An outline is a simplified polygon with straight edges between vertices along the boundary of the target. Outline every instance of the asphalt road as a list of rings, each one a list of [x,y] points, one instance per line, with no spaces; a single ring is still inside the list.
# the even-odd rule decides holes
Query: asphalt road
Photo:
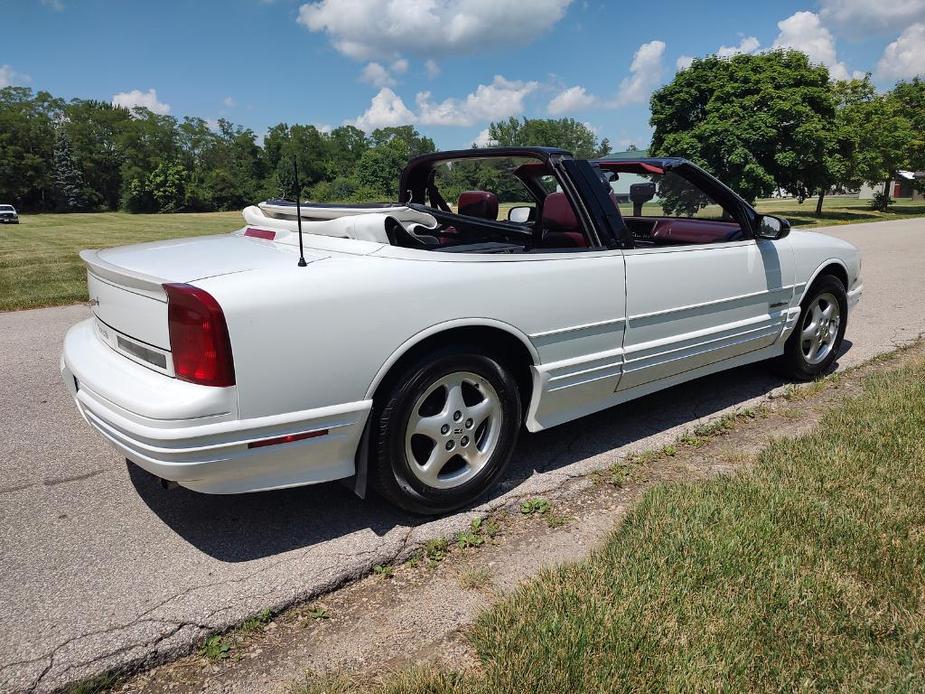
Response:
[[[362,501],[338,484],[243,496],[209,497],[179,489],[165,492],[149,475],[127,464],[80,420],[59,379],[58,358],[64,331],[87,314],[83,306],[0,314],[0,652],[0,690],[48,690],[108,668],[183,652],[207,630],[226,626],[268,607],[275,608],[322,593],[401,553],[411,543],[461,529],[472,513],[420,525],[374,499]],[[521,440],[508,483],[486,506],[500,505],[514,495],[550,493],[566,478],[603,467],[629,451],[663,444],[697,421],[761,399],[782,384],[758,364],[704,379]],[[864,298],[850,321],[840,368],[858,363],[925,333],[925,219],[835,227],[826,231],[857,244],[863,251]]]

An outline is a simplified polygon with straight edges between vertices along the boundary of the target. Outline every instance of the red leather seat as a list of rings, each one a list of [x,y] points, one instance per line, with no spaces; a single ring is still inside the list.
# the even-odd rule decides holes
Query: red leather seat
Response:
[[[543,203],[542,220],[542,246],[546,248],[564,248],[587,247],[587,242],[578,222],[571,204],[563,192],[554,192],[547,195]]]
[[[499,206],[497,196],[491,192],[483,191],[468,191],[460,193],[457,204],[457,213],[459,214],[493,220],[497,220]]]

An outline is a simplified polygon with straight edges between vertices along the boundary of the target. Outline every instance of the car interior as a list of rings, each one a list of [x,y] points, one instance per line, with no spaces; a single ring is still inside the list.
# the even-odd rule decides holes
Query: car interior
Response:
[[[438,162],[427,174],[426,181],[408,205],[431,215],[439,224],[432,230],[419,225],[406,228],[397,222],[387,226],[386,230],[393,245],[447,252],[515,253],[575,252],[589,249],[592,245],[567,195],[558,184],[554,171],[548,164],[538,160],[488,157],[482,159]],[[739,240],[745,237],[742,227],[729,213],[690,181],[642,160],[594,163],[603,185],[608,187],[609,196],[632,235],[634,247],[645,247],[716,243]],[[615,185],[623,175],[629,182],[628,194],[617,195]],[[454,189],[471,182],[489,184],[477,189],[464,189],[453,195]]]
[[[666,172],[660,168],[645,162],[622,161],[618,162],[599,162],[599,167],[611,185],[620,180],[620,175],[640,181],[628,185],[627,204],[632,210],[631,215],[623,211],[622,218],[633,237],[635,245],[639,247],[730,242],[746,238],[742,227],[727,210],[694,183],[675,172]],[[614,192],[611,197],[619,207],[619,197]]]

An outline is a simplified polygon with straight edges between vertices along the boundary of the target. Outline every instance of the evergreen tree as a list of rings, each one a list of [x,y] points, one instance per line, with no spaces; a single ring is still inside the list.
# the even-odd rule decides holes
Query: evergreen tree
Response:
[[[87,185],[82,172],[72,155],[70,139],[65,128],[60,123],[55,129],[55,139],[52,176],[56,205],[59,211],[74,211],[85,210],[91,206],[90,196],[92,192]]]

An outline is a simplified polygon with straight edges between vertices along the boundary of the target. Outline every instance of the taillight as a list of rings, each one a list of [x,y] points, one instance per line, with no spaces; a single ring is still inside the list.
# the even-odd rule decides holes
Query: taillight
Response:
[[[234,368],[229,336],[223,311],[215,299],[207,291],[185,284],[163,284],[168,300],[168,318],[169,336],[175,374],[178,378],[202,385],[223,387],[235,384]]]

